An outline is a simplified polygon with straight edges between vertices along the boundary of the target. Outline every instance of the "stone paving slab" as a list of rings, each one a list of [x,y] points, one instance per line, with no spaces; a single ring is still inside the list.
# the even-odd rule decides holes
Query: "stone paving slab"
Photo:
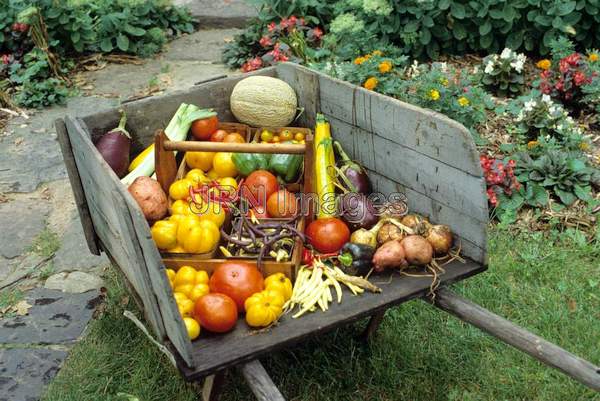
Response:
[[[23,199],[21,200],[11,200],[0,204],[0,255],[5,258],[10,259],[22,254],[30,245],[35,237],[44,229],[46,219],[49,213],[49,205],[41,200],[31,199]]]
[[[0,349],[0,401],[37,401],[46,387],[56,374],[67,355],[66,351],[60,350],[29,348],[13,348],[9,349]]]
[[[70,294],[44,288],[36,288],[25,294],[25,300],[32,306],[27,315],[0,319],[0,344],[70,344],[79,339],[88,322],[92,317],[96,307],[101,301],[101,294],[97,291],[91,291],[81,294]]]
[[[250,5],[247,0],[174,0],[174,4],[187,6],[200,25],[200,29],[214,28],[244,27],[248,20],[257,15],[256,9]]]

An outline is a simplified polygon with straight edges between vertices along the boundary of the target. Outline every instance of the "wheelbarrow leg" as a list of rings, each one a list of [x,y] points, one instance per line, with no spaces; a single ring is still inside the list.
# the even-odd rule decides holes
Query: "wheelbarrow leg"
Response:
[[[202,390],[202,401],[218,401],[223,385],[225,374],[224,370],[215,374],[206,377],[204,383]]]
[[[370,339],[370,338],[374,336],[384,317],[386,310],[382,310],[372,315],[367,326],[364,331],[361,335],[360,338],[366,341]]]
[[[600,392],[600,368],[585,360],[580,358],[569,352],[520,327],[472,302],[459,296],[448,289],[441,289],[436,292],[434,305],[439,308],[480,329],[544,363],[561,371],[572,378],[595,390]]]
[[[268,374],[259,360],[255,360],[241,366],[240,370],[245,379],[258,401],[285,401],[285,399]]]

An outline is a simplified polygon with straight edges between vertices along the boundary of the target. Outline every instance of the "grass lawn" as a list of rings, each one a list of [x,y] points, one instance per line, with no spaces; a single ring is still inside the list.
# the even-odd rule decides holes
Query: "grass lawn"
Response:
[[[366,325],[364,321],[313,339],[298,346],[265,358],[262,362],[286,397],[291,400],[323,400],[498,401],[502,400],[555,401],[600,400],[600,395],[455,318],[420,301],[413,301],[388,312],[377,336],[369,345],[354,339]],[[600,243],[588,244],[578,232],[570,231],[565,234],[542,233],[517,235],[492,229],[489,244],[490,262],[489,271],[454,287],[458,293],[596,364],[600,363]],[[44,401],[127,400],[151,401],[199,400],[195,387],[184,382],[166,360],[132,323],[122,316],[123,308],[133,308],[121,283],[112,275],[109,279],[109,296],[106,314],[92,323],[87,337],[75,347],[64,367],[50,386]],[[253,396],[238,373],[229,373],[223,400],[251,400]]]

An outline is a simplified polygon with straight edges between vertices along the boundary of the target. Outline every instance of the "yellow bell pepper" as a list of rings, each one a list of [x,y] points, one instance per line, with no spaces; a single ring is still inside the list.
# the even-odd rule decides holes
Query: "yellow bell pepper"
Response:
[[[265,289],[279,292],[283,297],[285,301],[289,300],[292,295],[293,287],[291,281],[282,273],[276,273],[267,277],[264,281],[264,285]]]
[[[176,215],[185,215],[192,214],[192,212],[190,208],[190,202],[189,202],[185,200],[182,199],[174,201],[171,205],[171,211],[172,217]]]
[[[200,219],[199,217],[193,214],[183,215],[177,219],[179,223],[177,231],[177,243],[182,246],[183,246],[184,241],[188,235],[192,228],[198,226]]]
[[[183,179],[177,180],[170,185],[169,190],[169,195],[172,199],[176,200],[187,199],[189,196],[189,188],[194,186],[194,182],[189,179],[185,178]]]
[[[282,314],[283,303],[285,302],[283,297],[279,292],[271,290],[264,290],[254,294],[250,297],[246,299],[244,306],[246,311],[246,321],[250,327],[265,327],[276,321],[278,317]]]
[[[182,243],[184,249],[189,253],[206,253],[214,249],[218,245],[220,234],[215,236],[215,232],[209,227],[198,225],[191,226]]]
[[[159,249],[164,250],[174,248],[177,244],[177,237],[178,225],[176,221],[168,220],[159,220],[152,226],[151,231],[152,237],[156,244]]]

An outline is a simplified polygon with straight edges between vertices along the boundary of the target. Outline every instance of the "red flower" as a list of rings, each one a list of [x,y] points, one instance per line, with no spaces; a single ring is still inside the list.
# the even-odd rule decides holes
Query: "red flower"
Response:
[[[579,61],[580,61],[580,55],[577,53],[573,53],[565,58],[566,62],[572,66],[577,66]]]
[[[243,72],[248,72],[256,70],[261,68],[263,64],[262,60],[260,57],[256,57],[252,59],[243,64],[241,68]]]
[[[1,59],[2,64],[6,65],[10,63],[10,56],[8,54],[4,54],[0,56],[0,61]]]
[[[279,24],[279,26],[283,29],[287,28],[290,24],[288,19],[286,18],[282,18]]]
[[[581,86],[581,85],[586,83],[587,79],[584,73],[580,71],[576,71],[573,76],[573,79],[576,86]]]
[[[272,45],[271,38],[267,36],[262,36],[259,42],[259,44],[264,48],[265,48]]]
[[[277,25],[276,26],[275,22],[271,22],[267,27],[269,32],[273,32],[276,29]]]
[[[306,24],[306,22],[304,18],[302,16],[298,21],[298,25],[301,26],[307,25]]]
[[[318,40],[320,40],[323,35],[323,31],[318,27],[315,27],[312,31],[313,36]]]

